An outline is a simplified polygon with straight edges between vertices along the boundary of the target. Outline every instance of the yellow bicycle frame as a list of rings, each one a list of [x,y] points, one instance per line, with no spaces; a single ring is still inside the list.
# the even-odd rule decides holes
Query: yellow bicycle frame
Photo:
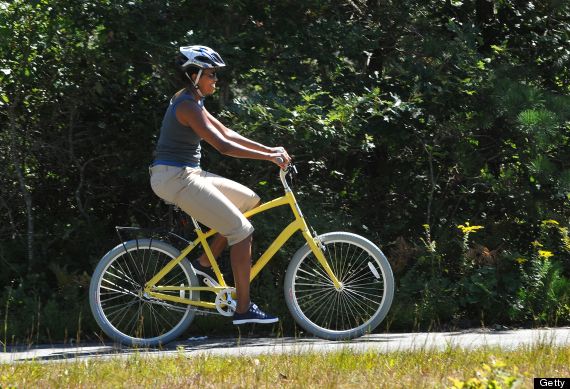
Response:
[[[212,302],[197,301],[160,292],[169,291],[207,291],[216,293],[228,288],[223,276],[208,244],[207,239],[215,234],[215,229],[204,233],[197,223],[195,222],[197,238],[184,249],[177,258],[173,259],[150,280],[145,284],[144,292],[147,296],[163,300],[207,308],[215,309],[216,305]],[[317,259],[324,269],[337,289],[341,289],[341,284],[333,272],[326,259],[317,240],[311,234],[294,195],[289,188],[286,188],[285,195],[270,201],[244,213],[244,216],[248,218],[276,207],[289,204],[296,219],[287,226],[283,230],[262,255],[251,269],[250,282],[254,279],[275,254],[290,238],[295,232],[300,231]],[[198,244],[201,244],[207,256],[218,279],[220,287],[192,287],[170,286],[157,286],[158,282],[162,279],[192,251]]]

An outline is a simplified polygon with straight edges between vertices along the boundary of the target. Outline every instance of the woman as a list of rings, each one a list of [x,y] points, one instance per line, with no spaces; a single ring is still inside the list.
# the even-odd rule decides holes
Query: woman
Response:
[[[203,224],[218,231],[210,246],[216,259],[226,246],[230,245],[230,255],[237,296],[237,305],[233,320],[234,324],[253,323],[275,323],[278,318],[265,313],[250,301],[249,284],[251,265],[252,225],[242,214],[251,209],[259,204],[260,198],[248,188],[238,183],[202,170],[200,166],[201,149],[200,140],[206,141],[222,154],[234,157],[267,160],[283,168],[290,162],[290,157],[283,147],[268,147],[244,137],[226,127],[206,110],[203,102],[205,97],[215,93],[217,79],[216,70],[226,66],[218,53],[205,46],[183,46],[177,59],[177,67],[186,86],[174,95],[164,116],[151,170],[151,185],[154,192],[163,199],[174,204]],[[193,265],[198,275],[215,280],[214,274],[206,256],[202,255]]]

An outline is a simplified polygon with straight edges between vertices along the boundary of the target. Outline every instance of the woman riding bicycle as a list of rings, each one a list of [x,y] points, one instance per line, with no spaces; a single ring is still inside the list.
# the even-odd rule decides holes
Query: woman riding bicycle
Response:
[[[276,317],[266,314],[250,301],[249,287],[250,283],[251,253],[253,226],[242,214],[258,205],[261,199],[250,189],[236,182],[200,169],[201,148],[199,143],[203,139],[222,154],[238,158],[260,159],[270,161],[283,168],[289,164],[290,157],[283,147],[268,147],[238,134],[225,126],[208,112],[204,106],[204,98],[215,93],[217,79],[216,71],[226,66],[219,54],[208,47],[195,45],[181,47],[175,63],[184,87],[173,96],[163,119],[151,169],[151,189],[161,198],[174,204],[203,224],[218,231],[211,244],[213,255],[217,258],[226,246],[230,245],[230,255],[237,297],[237,305],[233,319],[233,324],[254,323],[272,323],[278,321]],[[216,280],[207,256],[203,255],[192,263],[198,275]]]

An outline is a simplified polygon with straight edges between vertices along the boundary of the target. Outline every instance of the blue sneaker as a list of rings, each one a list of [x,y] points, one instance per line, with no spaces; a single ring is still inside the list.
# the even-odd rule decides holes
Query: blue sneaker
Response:
[[[233,316],[233,324],[237,325],[241,324],[252,323],[259,323],[266,324],[278,322],[279,320],[277,317],[269,315],[261,311],[256,304],[250,303],[249,309],[244,313],[239,313],[235,312]]]

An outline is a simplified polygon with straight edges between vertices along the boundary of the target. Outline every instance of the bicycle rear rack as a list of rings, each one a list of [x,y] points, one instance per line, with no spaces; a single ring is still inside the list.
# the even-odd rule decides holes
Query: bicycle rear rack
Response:
[[[147,227],[121,226],[116,226],[115,228],[120,242],[124,242],[130,239],[124,235],[129,233],[134,236],[133,239],[137,240],[143,238],[153,240],[159,239],[161,240],[168,241],[170,244],[172,240],[182,241],[184,245],[188,245],[191,242],[172,230],[165,227],[157,227],[153,228]]]

